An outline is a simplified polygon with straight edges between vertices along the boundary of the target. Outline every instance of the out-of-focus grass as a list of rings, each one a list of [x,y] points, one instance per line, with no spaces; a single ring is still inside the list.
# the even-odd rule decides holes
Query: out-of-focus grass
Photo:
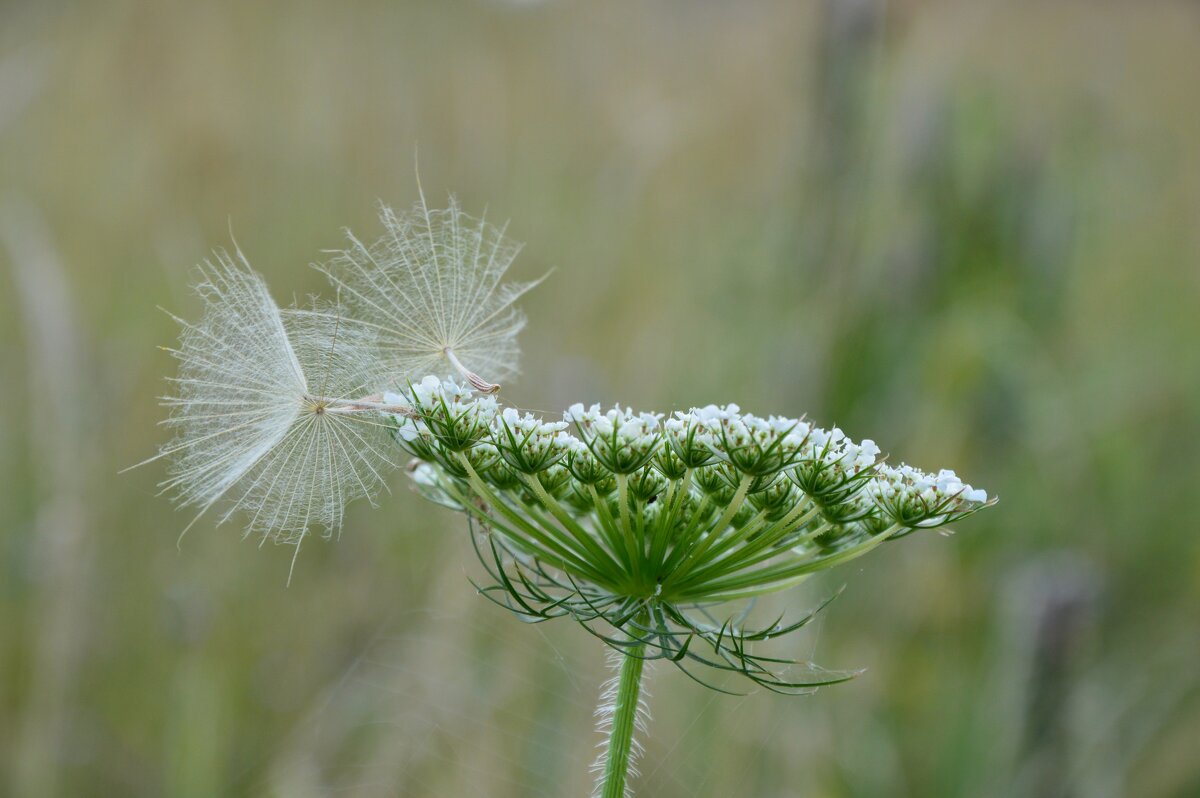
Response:
[[[340,542],[307,546],[287,589],[288,550],[261,549],[202,523],[175,549],[185,519],[153,494],[160,466],[115,477],[163,441],[157,405],[174,330],[155,305],[193,316],[186,271],[232,231],[283,301],[322,287],[306,264],[339,243],[340,225],[371,233],[376,199],[402,206],[414,200],[414,146],[428,191],[453,190],[528,242],[518,276],[558,270],[528,301],[525,376],[505,392],[511,402],[553,412],[578,399],[667,408],[729,400],[763,412],[804,413],[881,441],[897,460],[954,468],[1003,498],[959,536],[912,539],[773,605],[798,610],[844,582],[849,588],[812,636],[780,647],[835,667],[868,666],[860,680],[804,699],[716,696],[661,666],[652,678],[654,721],[639,790],[654,796],[1186,796],[1198,792],[1200,556],[1191,506],[1199,472],[1200,124],[1191,76],[1200,68],[1200,30],[1194,5],[763,2],[732,4],[442,3],[438,4],[60,3],[0,9],[0,181],[6,208],[31,208],[68,277],[69,324],[54,326],[19,291],[21,248],[7,242],[0,264],[0,793],[73,795],[584,795],[592,752],[591,709],[604,669],[595,641],[570,626],[523,627],[471,593],[473,565],[459,521],[422,505],[399,477],[378,510],[356,506]],[[87,539],[62,548],[47,511],[81,495]],[[45,339],[48,329],[78,330],[64,398]],[[63,436],[66,414],[80,413],[87,432]],[[75,467],[68,484],[46,462]]]

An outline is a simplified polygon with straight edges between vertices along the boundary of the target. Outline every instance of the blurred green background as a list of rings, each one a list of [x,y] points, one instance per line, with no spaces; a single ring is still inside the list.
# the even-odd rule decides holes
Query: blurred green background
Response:
[[[513,276],[554,275],[526,301],[524,378],[504,390],[510,403],[555,412],[580,399],[664,410],[731,400],[754,412],[808,415],[878,441],[897,460],[953,469],[1002,499],[952,537],[917,535],[772,602],[797,613],[844,584],[848,588],[811,633],[771,643],[778,654],[868,670],[855,681],[803,698],[716,695],[660,663],[649,678],[653,719],[636,791],[641,796],[985,796],[1200,796],[1200,546],[1195,511],[1200,434],[1200,5],[1184,2],[953,2],[866,0],[612,3],[447,1],[438,3],[54,2],[0,4],[0,697],[0,794],[11,796],[582,796],[597,743],[591,713],[606,668],[597,642],[569,623],[524,626],[474,594],[467,577],[478,574],[460,518],[423,504],[398,473],[378,509],[355,504],[339,541],[306,545],[288,588],[289,550],[240,541],[237,528],[201,523],[175,547],[187,518],[154,494],[161,463],[117,476],[166,440],[158,405],[176,328],[155,306],[196,317],[188,270],[233,233],[282,303],[323,287],[309,263],[342,243],[341,226],[372,237],[378,200],[403,208],[415,201],[414,154],[431,201],[455,191],[468,211],[511,220],[510,234],[527,243]]]

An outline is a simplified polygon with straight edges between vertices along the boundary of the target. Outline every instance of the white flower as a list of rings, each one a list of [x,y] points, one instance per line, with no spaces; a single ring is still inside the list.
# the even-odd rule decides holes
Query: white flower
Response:
[[[453,451],[465,451],[486,436],[493,421],[499,412],[498,403],[493,395],[477,395],[468,387],[450,380],[444,380],[432,375],[427,375],[418,382],[410,386],[406,395],[418,419],[442,445]]]
[[[851,517],[859,514],[852,505],[856,504],[856,497],[867,485],[867,480],[872,476],[880,450],[874,441],[867,439],[857,444],[836,427],[831,430],[805,426],[806,432],[797,465],[787,473],[791,479],[816,501],[827,515]]]
[[[514,408],[508,407],[494,419],[492,427],[492,440],[502,458],[513,468],[522,473],[534,474],[545,470],[562,459],[567,454],[583,444],[566,432],[568,422],[546,422],[529,413],[523,415]]]
[[[419,381],[409,386],[407,400],[422,406],[431,406],[441,401],[445,401],[451,404],[462,403],[471,399],[474,393],[471,388],[449,379],[443,379],[434,375],[426,375]],[[496,404],[494,398],[490,400],[492,407]]]
[[[720,457],[746,476],[766,477],[793,465],[808,435],[808,425],[802,421],[777,417],[763,418],[750,414],[740,414],[737,405],[729,405],[713,412],[707,425],[716,439],[715,450]]]
[[[723,422],[730,422],[739,419],[740,407],[736,404],[731,403],[724,406],[708,405],[703,408],[694,408],[691,412],[703,423],[711,429],[718,429]]]
[[[714,405],[709,405],[703,408],[694,408],[686,412],[677,411],[672,418],[667,419],[664,423],[664,433],[671,450],[679,459],[686,468],[697,468],[711,463],[716,457],[715,451],[716,439],[711,425],[721,411]]]
[[[592,404],[589,408],[585,408],[582,403],[573,403],[564,414],[565,421],[583,424],[592,424],[602,416],[599,404]]]
[[[808,440],[806,458],[845,473],[854,474],[867,470],[875,464],[880,450],[873,440],[865,439],[857,444],[837,427],[829,432],[815,428]]]
[[[989,504],[986,492],[963,483],[952,470],[942,470],[933,475],[902,463],[899,467],[882,466],[867,491],[882,509],[897,522],[909,527],[931,527],[954,521]]]
[[[563,417],[568,421],[574,422],[585,444],[603,465],[616,473],[629,474],[646,465],[652,456],[659,441],[662,415],[655,413],[636,413],[630,409],[617,406],[601,414],[598,404],[584,410],[583,405],[577,403],[569,408]]]

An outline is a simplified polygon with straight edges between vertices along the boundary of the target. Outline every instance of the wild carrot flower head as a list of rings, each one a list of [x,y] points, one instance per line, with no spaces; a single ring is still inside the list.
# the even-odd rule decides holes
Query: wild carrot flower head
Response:
[[[406,447],[423,461],[411,472],[423,495],[470,516],[479,553],[495,583],[482,592],[529,621],[569,615],[616,647],[638,646],[687,668],[689,663],[736,671],[773,690],[800,690],[850,677],[810,666],[802,675],[777,673],[778,660],[753,654],[747,644],[799,628],[812,616],[751,630],[739,619],[716,621],[713,606],[789,587],[817,572],[858,557],[914,530],[957,521],[991,503],[985,492],[966,486],[949,470],[930,475],[905,465],[895,470],[878,463],[879,448],[871,440],[853,441],[839,429],[826,430],[796,419],[748,415],[734,405],[694,409],[663,421],[662,415],[575,404],[563,415],[572,427],[489,405],[492,421],[486,430],[462,412],[448,413],[464,433],[439,432],[432,423],[408,429]],[[478,400],[456,399],[465,407]]]

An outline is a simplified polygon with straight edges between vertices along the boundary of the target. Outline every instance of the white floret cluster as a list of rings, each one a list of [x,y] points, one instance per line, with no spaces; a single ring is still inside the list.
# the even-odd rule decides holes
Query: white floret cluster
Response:
[[[975,488],[963,482],[953,470],[942,469],[934,475],[905,464],[895,467],[883,466],[868,487],[869,494],[883,511],[899,524],[915,527],[939,525],[988,504],[989,499],[985,490]]]
[[[801,419],[743,413],[737,405],[709,406],[674,412],[670,417],[617,406],[605,410],[599,405],[572,404],[560,421],[549,421],[511,407],[501,409],[493,396],[474,394],[467,386],[428,377],[394,400],[412,402],[416,417],[394,416],[397,440],[420,460],[439,464],[454,477],[467,479],[464,457],[478,478],[498,489],[526,491],[531,476],[537,485],[583,512],[595,510],[597,500],[611,495],[621,478],[647,515],[658,511],[653,502],[661,492],[691,495],[698,506],[703,496],[708,510],[746,499],[750,502],[728,520],[735,526],[750,519],[756,510],[775,518],[801,518],[804,523],[825,524],[822,540],[872,535],[891,524],[904,529],[937,526],[959,518],[989,502],[986,493],[961,482],[951,470],[931,475],[909,466],[889,467],[880,462],[880,448],[872,439],[854,441],[839,428],[823,429]]]
[[[877,444],[869,438],[855,443],[838,426],[828,431],[813,427],[806,442],[806,459],[816,460],[847,473],[856,474],[869,469],[875,465],[881,452]]]
[[[397,404],[411,406],[416,416],[411,427],[394,415],[399,425],[398,434],[412,443],[414,430],[418,435],[427,430],[444,447],[452,451],[464,451],[489,437],[492,424],[500,408],[493,394],[475,394],[470,387],[451,380],[444,380],[431,375],[412,385],[401,395],[386,394],[385,399]]]
[[[687,411],[677,411],[664,422],[664,431],[667,442],[672,452],[686,468],[697,468],[709,464],[716,458],[715,439],[710,424],[715,421],[724,410],[715,405],[710,404],[702,408],[697,408]]]
[[[583,443],[566,431],[570,425],[566,422],[547,422],[530,413],[522,414],[509,406],[494,417],[492,423],[492,440],[503,460],[519,473],[534,474],[545,470],[557,464],[570,452],[586,449]]]
[[[603,413],[598,403],[586,408],[580,403],[575,403],[565,412],[564,419],[574,424],[582,441],[599,462],[617,474],[630,474],[645,466],[653,456],[662,436],[662,415],[655,413],[636,413],[630,409],[617,406]]]
[[[717,441],[719,456],[744,473],[756,476],[768,476],[794,465],[802,451],[810,430],[809,425],[803,421],[775,416],[764,418],[747,413],[741,414],[737,405],[727,405],[709,424]]]
[[[826,510],[827,516],[840,519],[862,516],[862,508],[846,506],[856,497],[875,474],[880,450],[873,440],[867,439],[857,442],[848,437],[839,427],[828,431],[814,427],[806,440],[804,453],[795,467],[789,471],[789,476],[801,489]]]

